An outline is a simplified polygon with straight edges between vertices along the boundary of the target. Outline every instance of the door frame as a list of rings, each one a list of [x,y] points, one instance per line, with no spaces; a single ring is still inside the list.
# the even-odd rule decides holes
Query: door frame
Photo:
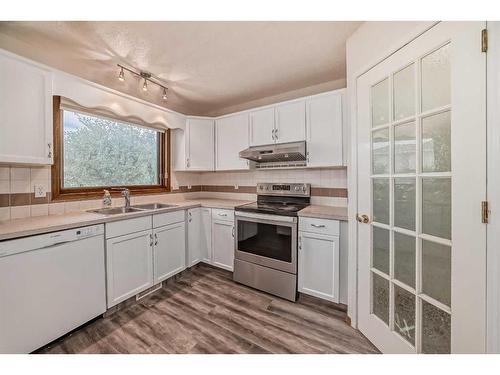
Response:
[[[500,22],[487,22],[488,37],[489,41],[487,57],[487,199],[492,213],[489,218],[489,223],[487,227],[487,353],[500,353],[500,250],[500,222],[495,215],[500,205],[500,175],[496,169],[495,161],[500,160],[500,109],[497,104],[500,99],[500,50],[498,46],[500,39]]]
[[[358,132],[357,109],[357,82],[359,78],[371,69],[384,61],[392,55],[441,22],[434,22],[425,22],[418,26],[410,32],[404,35],[388,48],[378,55],[371,61],[353,74],[351,78],[349,73],[348,76],[347,98],[349,105],[348,116],[347,121],[350,125],[349,140],[350,149],[348,153],[349,159],[347,163],[348,187],[349,194],[348,207],[348,293],[347,299],[348,312],[348,318],[355,329],[358,325],[358,245],[357,241],[358,235],[356,216],[358,209],[358,162],[357,158],[358,150],[357,144]]]

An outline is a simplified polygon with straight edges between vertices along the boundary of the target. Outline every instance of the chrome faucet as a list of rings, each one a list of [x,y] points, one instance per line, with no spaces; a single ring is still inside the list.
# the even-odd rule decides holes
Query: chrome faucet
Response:
[[[112,188],[112,190],[117,190],[121,191],[121,195],[124,197],[125,201],[125,208],[129,208],[130,206],[130,190],[127,188]]]

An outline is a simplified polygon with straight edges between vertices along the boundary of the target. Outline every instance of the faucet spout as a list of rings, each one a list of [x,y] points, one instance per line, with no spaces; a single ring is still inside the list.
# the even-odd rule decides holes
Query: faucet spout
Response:
[[[117,190],[121,191],[121,195],[124,197],[125,201],[125,207],[128,208],[130,207],[130,190],[127,188],[123,188],[119,187],[121,188],[112,188],[112,190]]]

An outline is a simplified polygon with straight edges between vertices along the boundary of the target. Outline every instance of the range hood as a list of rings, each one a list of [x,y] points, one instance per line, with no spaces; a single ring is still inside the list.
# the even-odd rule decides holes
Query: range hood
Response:
[[[306,162],[306,141],[301,141],[299,142],[295,142],[257,146],[253,146],[239,153],[239,157],[250,160],[256,163],[256,168],[269,168],[288,167],[305,166]]]

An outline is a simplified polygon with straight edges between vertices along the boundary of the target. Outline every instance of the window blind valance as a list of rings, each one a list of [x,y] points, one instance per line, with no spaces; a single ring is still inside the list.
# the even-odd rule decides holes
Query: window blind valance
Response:
[[[61,96],[61,107],[70,110],[88,113],[122,122],[131,123],[162,131],[169,129],[185,129],[186,116],[143,101],[79,78],[62,73],[54,74],[53,85],[53,94]]]

